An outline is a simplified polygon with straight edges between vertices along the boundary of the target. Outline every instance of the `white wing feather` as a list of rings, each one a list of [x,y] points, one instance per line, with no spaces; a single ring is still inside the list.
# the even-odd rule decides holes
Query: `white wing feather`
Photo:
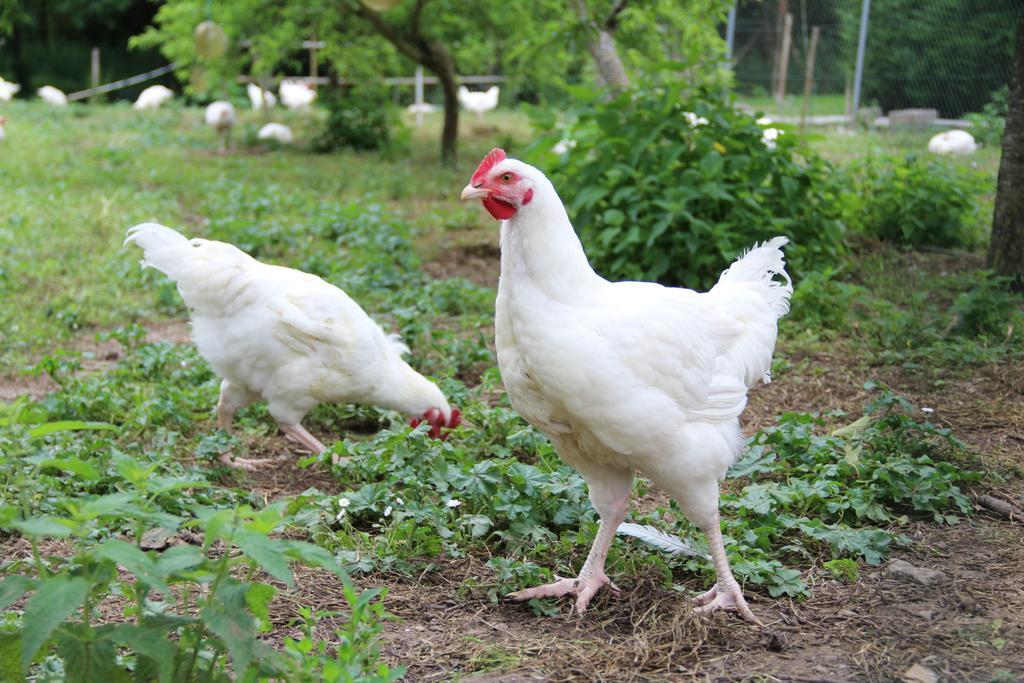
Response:
[[[633,537],[670,554],[679,554],[708,559],[709,555],[691,547],[688,542],[678,537],[661,531],[652,526],[623,522],[617,529],[617,534]]]

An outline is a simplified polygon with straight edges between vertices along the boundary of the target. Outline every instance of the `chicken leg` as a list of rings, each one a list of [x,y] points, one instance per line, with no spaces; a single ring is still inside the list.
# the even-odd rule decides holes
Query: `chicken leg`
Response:
[[[233,419],[237,411],[249,405],[253,399],[249,392],[223,379],[221,386],[220,395],[217,408],[218,412],[218,427],[229,435],[233,430]],[[257,469],[273,462],[271,458],[235,458],[230,449],[219,454],[219,460],[230,467],[250,471]]]
[[[625,519],[628,510],[632,484],[632,471],[607,468],[598,469],[591,466],[585,471],[581,470],[588,482],[591,500],[600,517],[598,532],[587,558],[577,578],[567,578],[557,577],[555,582],[511,593],[505,597],[517,601],[525,601],[535,598],[558,597],[569,594],[576,594],[575,610],[580,613],[585,612],[595,594],[607,584],[616,596],[621,591],[606,575],[604,569],[609,549],[619,526]]]
[[[752,612],[746,602],[739,585],[732,574],[728,561],[721,532],[719,515],[717,511],[704,530],[712,557],[716,573],[716,584],[708,591],[694,598],[695,613],[706,614],[719,610],[737,611],[747,621],[763,627],[763,623]]]

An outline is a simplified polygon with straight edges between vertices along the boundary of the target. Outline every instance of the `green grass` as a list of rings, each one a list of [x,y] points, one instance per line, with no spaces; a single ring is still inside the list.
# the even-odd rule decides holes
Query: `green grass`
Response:
[[[492,574],[468,578],[450,599],[490,599],[550,577],[575,572],[597,526],[582,479],[503,400],[491,346],[494,291],[459,280],[434,280],[420,268],[442,238],[493,243],[495,224],[476,206],[461,205],[456,197],[481,155],[498,143],[514,154],[531,139],[525,116],[502,110],[480,124],[464,119],[459,165],[445,169],[436,164],[439,114],[411,134],[409,150],[389,156],[347,153],[314,155],[300,148],[269,150],[248,146],[261,117],[244,111],[233,154],[221,158],[197,108],[138,113],[124,106],[54,109],[19,102],[5,108],[8,134],[1,157],[0,265],[0,376],[35,365],[60,385],[49,397],[0,404],[0,529],[34,539],[36,562],[4,562],[0,572],[47,579],[35,585],[16,578],[0,590],[81,590],[80,567],[89,567],[89,602],[131,597],[123,614],[140,625],[154,608],[134,592],[135,581],[116,574],[116,562],[144,580],[170,582],[211,609],[168,647],[187,659],[202,649],[211,669],[224,673],[245,659],[274,591],[260,569],[287,583],[281,554],[315,566],[343,565],[352,576],[379,571],[410,581],[471,555]],[[307,421],[312,432],[342,434],[330,450],[351,460],[332,469],[326,461],[303,463],[329,472],[330,496],[312,488],[271,507],[213,464],[223,447],[264,447],[274,429],[261,405],[242,412],[236,438],[217,431],[212,412],[219,383],[190,344],[145,343],[138,322],[186,316],[180,299],[162,276],[138,268],[138,252],[120,247],[126,227],[154,219],[189,233],[231,241],[263,259],[315,272],[338,284],[411,345],[416,366],[437,378],[446,394],[465,410],[466,424],[441,443],[409,431],[402,416],[370,407],[322,406]],[[911,518],[950,524],[971,509],[961,487],[975,481],[970,453],[948,432],[916,417],[908,403],[878,387],[866,415],[790,413],[756,436],[725,487],[723,520],[735,571],[748,590],[800,597],[839,568],[848,579],[862,563],[877,563],[904,539],[901,529]],[[786,357],[844,342],[855,368],[884,362],[919,369],[929,356],[956,372],[1021,356],[1020,338],[989,324],[1016,302],[999,298],[972,265],[939,277],[917,256],[875,244],[797,291],[793,316],[785,324],[775,376],[782,383],[794,369]],[[315,604],[297,622],[304,639],[286,642],[284,659],[253,649],[260,666],[331,668],[330,658],[369,671],[382,612],[352,593],[340,651],[312,633]],[[63,671],[60,659],[74,663],[86,626],[63,626],[6,601],[0,653],[27,632],[40,650],[33,666]],[[183,574],[118,544],[154,526],[203,530],[237,552],[186,551],[197,570]],[[629,542],[613,545],[608,572],[626,579],[648,571],[691,590],[707,585],[712,574],[706,561],[667,556]],[[98,332],[107,332],[124,347],[118,362],[83,370],[78,350]],[[685,534],[693,533],[674,503],[638,511],[635,519]],[[223,636],[215,591],[197,590],[203,583],[224,589],[233,614],[254,613]],[[515,654],[468,645],[476,650],[470,669],[487,670],[515,664]],[[293,126],[301,144],[315,129],[316,113],[277,114]],[[41,556],[38,539],[66,536],[73,551]],[[853,155],[852,142],[825,135],[814,144]],[[979,330],[957,331],[957,310],[974,310]],[[354,420],[374,428],[369,437],[348,430]],[[256,588],[232,583],[232,567]],[[554,604],[537,603],[539,613],[556,613]],[[878,138],[900,146],[917,140]]]
[[[803,105],[803,95],[786,95],[781,108],[771,96],[755,96],[737,95],[737,102],[747,106],[755,110],[764,112],[769,115],[786,116],[800,116]],[[808,116],[840,115],[845,113],[845,99],[843,95],[819,95],[811,96],[808,111]]]

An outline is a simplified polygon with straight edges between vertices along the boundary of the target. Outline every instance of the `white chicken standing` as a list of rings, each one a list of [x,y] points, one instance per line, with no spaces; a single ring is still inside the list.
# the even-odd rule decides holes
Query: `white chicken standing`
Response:
[[[167,101],[174,97],[173,91],[162,85],[154,85],[144,89],[133,104],[133,109],[138,110],[158,109]]]
[[[9,102],[16,93],[20,91],[21,87],[19,84],[8,82],[0,76],[0,102]]]
[[[555,188],[541,171],[493,149],[484,159],[462,192],[462,199],[480,199],[493,217],[501,221],[501,270],[496,305],[496,348],[502,379],[515,410],[550,438],[561,458],[578,469],[589,484],[589,497],[601,519],[597,536],[578,577],[510,594],[517,600],[576,594],[575,609],[583,612],[596,592],[606,584],[617,591],[603,570],[609,547],[628,510],[634,470],[641,472],[677,500],[688,519],[705,531],[716,572],[716,586],[696,599],[698,612],[735,609],[747,620],[758,623],[731,572],[721,534],[718,511],[719,481],[745,443],[737,420],[746,405],[748,386],[768,378],[779,318],[787,312],[792,290],[780,248],[788,241],[781,236],[753,248],[728,268],[707,293],[643,282],[608,282],[592,270]]]
[[[247,93],[253,110],[269,109],[275,107],[277,102],[277,98],[272,92],[268,91],[253,83],[249,83],[246,87]]]
[[[938,134],[931,138],[928,145],[929,152],[937,154],[945,154],[966,155],[975,152],[979,147],[974,138],[969,132],[961,130],[950,130]]]
[[[267,400],[269,412],[284,433],[315,453],[322,453],[326,447],[301,425],[302,418],[318,404],[358,402],[389,408],[414,416],[413,425],[425,420],[430,426],[430,435],[440,439],[443,427],[455,427],[462,421],[458,409],[452,409],[438,387],[409,366],[401,357],[409,349],[394,335],[389,335],[340,289],[311,274],[258,261],[232,245],[221,242],[187,238],[171,228],[148,222],[129,229],[126,241],[144,249],[143,267],[152,266],[174,280],[191,313],[192,335],[199,352],[222,379],[218,409],[218,425],[229,432],[235,413],[256,400]],[[266,461],[235,459],[224,453],[222,461],[251,470]]]
[[[257,134],[257,138],[261,140],[273,140],[281,144],[293,144],[293,135],[291,129],[286,125],[279,123],[273,122],[266,124],[260,128]]]
[[[498,86],[493,86],[485,91],[471,91],[464,86],[460,86],[457,93],[459,101],[463,108],[476,114],[478,119],[482,121],[483,114],[496,108],[498,104],[499,94],[500,90]]]
[[[216,101],[207,106],[204,116],[206,124],[214,129],[219,134],[219,151],[224,154],[228,148],[231,131],[235,121],[235,113],[233,105],[229,102],[225,101]]]
[[[56,87],[48,85],[45,85],[37,90],[37,95],[49,105],[62,107],[68,105],[68,99],[65,93]]]
[[[300,109],[310,107],[316,99],[317,95],[316,91],[307,83],[301,81],[286,79],[281,82],[279,89],[280,100],[284,106],[290,109]]]

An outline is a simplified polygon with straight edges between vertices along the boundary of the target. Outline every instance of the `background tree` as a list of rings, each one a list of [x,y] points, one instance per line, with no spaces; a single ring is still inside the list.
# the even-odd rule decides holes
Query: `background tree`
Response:
[[[988,257],[988,266],[998,274],[1012,278],[1014,290],[1024,291],[1024,18],[1018,23],[1013,73],[1009,94],[1009,103],[1003,140],[1002,153],[998,175],[992,231]]]

